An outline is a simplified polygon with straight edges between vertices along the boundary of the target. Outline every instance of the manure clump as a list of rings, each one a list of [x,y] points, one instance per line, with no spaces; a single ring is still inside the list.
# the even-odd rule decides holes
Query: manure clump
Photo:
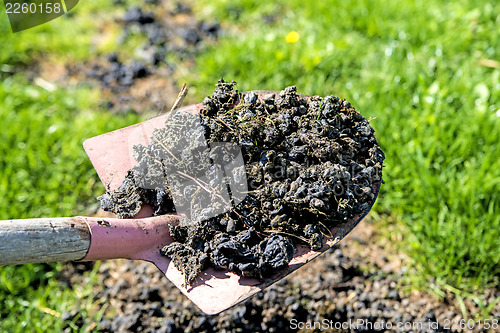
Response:
[[[134,147],[134,157],[139,164],[130,170],[121,187],[99,197],[103,209],[113,212],[121,218],[134,217],[145,204],[152,205],[155,215],[176,212],[180,219],[179,225],[172,226],[170,231],[174,242],[161,249],[162,254],[168,256],[184,275],[186,284],[192,284],[199,272],[210,266],[231,271],[241,276],[264,279],[287,267],[300,243],[318,251],[323,247],[325,237],[331,237],[330,230],[370,208],[375,198],[375,185],[382,181],[382,164],[385,157],[374,135],[374,131],[367,120],[347,101],[334,96],[301,96],[293,85],[276,94],[239,93],[234,82],[228,82],[221,79],[217,83],[214,93],[203,100],[203,108],[199,114],[178,112],[169,117],[164,127],[155,130],[149,146],[138,145]]]

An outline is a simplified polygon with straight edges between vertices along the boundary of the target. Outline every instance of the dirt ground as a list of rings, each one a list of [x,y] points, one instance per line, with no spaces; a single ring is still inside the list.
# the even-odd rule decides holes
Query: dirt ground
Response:
[[[407,258],[389,246],[383,245],[383,239],[367,217],[342,242],[291,275],[245,301],[217,315],[205,315],[150,263],[126,260],[103,261],[99,268],[99,276],[103,286],[95,287],[95,303],[108,306],[99,325],[103,332],[282,332],[292,331],[311,332],[321,330],[307,329],[312,325],[327,322],[334,331],[349,332],[398,331],[397,325],[405,325],[401,331],[426,332],[482,332],[477,327],[473,330],[451,329],[452,324],[464,319],[460,305],[451,294],[441,300],[430,294],[421,292],[406,292],[402,280],[403,271],[410,269]],[[63,273],[69,284],[79,281],[78,272],[89,269],[92,264],[68,263]],[[466,319],[472,318],[478,309],[474,302],[465,302]],[[500,295],[497,289],[486,290],[482,298],[491,302]],[[494,311],[496,317],[500,316],[500,305],[496,304]],[[79,311],[66,314],[67,320],[71,320]],[[344,323],[344,328],[336,326]]]

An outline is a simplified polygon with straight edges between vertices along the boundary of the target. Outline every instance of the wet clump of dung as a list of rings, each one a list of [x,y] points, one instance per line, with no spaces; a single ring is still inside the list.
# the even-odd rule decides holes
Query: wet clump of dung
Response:
[[[266,94],[260,100],[255,93],[239,94],[235,83],[219,80],[211,97],[206,97],[200,114],[177,113],[167,119],[165,128],[156,129],[149,146],[134,146],[134,156],[138,163],[128,174],[121,187],[98,198],[103,209],[114,212],[121,218],[134,217],[145,203],[153,206],[155,215],[176,211],[180,218],[179,225],[171,227],[171,235],[174,241],[161,250],[185,276],[185,284],[190,284],[202,270],[210,266],[219,269],[226,269],[239,275],[263,279],[288,266],[298,244],[306,245],[313,250],[322,249],[324,237],[331,237],[330,228],[348,221],[369,207],[375,197],[373,185],[381,181],[382,164],[385,157],[374,136],[374,131],[366,119],[345,100],[334,96],[318,97],[304,97],[298,94],[295,86],[289,87],[277,94]]]

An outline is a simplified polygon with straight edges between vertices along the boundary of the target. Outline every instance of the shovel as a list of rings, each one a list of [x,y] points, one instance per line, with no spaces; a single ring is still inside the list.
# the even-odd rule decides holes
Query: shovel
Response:
[[[310,261],[342,240],[369,212],[378,194],[380,187],[380,180],[370,185],[375,196],[365,210],[350,220],[331,229],[331,236],[323,238],[324,246],[316,252],[305,246],[298,245],[297,250],[288,267],[263,281],[239,276],[231,272],[209,268],[199,274],[195,281],[189,286],[184,285],[184,274],[173,266],[169,258],[160,254],[160,249],[173,241],[169,233],[169,226],[178,223],[177,215],[165,215],[152,217],[153,209],[145,205],[133,219],[106,218],[98,217],[66,217],[0,221],[0,265],[6,265],[62,261],[91,261],[121,258],[151,262],[178,288],[206,314],[216,314],[244,300],[286,276]],[[118,188],[135,162],[131,152],[133,145],[139,144],[148,145],[154,129],[163,127],[169,113],[134,125],[88,139],[83,145],[102,182],[108,191]],[[175,112],[197,113],[203,108],[202,103],[181,108]],[[280,92],[268,91],[253,91],[260,98],[267,94]]]

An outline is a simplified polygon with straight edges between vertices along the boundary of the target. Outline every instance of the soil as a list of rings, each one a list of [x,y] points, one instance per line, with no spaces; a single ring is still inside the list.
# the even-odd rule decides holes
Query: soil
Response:
[[[458,300],[450,294],[443,299],[437,299],[433,295],[422,292],[408,292],[403,288],[402,277],[411,266],[409,259],[395,249],[380,244],[383,239],[379,232],[380,226],[373,226],[368,217],[342,241],[302,268],[244,302],[214,316],[204,314],[150,263],[125,260],[103,261],[100,266],[99,275],[102,285],[96,285],[94,300],[97,311],[105,307],[104,318],[98,323],[76,321],[78,326],[85,324],[100,328],[104,332],[298,332],[291,325],[291,319],[301,323],[328,320],[343,322],[365,320],[365,330],[361,325],[356,329],[348,328],[337,331],[342,332],[381,332],[385,330],[370,329],[367,323],[384,322],[426,322],[438,320],[440,324],[438,328],[429,330],[409,329],[403,330],[409,332],[482,332],[477,328],[473,330],[444,329],[445,320],[460,320],[464,318]],[[68,263],[63,273],[69,285],[81,283],[79,273],[91,269],[91,263]],[[480,297],[488,306],[500,295],[500,290],[491,288],[485,291]],[[465,315],[472,319],[479,310],[475,303],[465,300]],[[79,313],[78,309],[62,314],[69,324]],[[492,318],[500,318],[500,304],[496,304],[492,310]],[[300,332],[320,331],[304,329]],[[394,328],[388,332],[397,332]]]
[[[209,266],[219,269],[226,269],[242,276],[263,279],[288,266],[298,244],[308,245],[313,251],[321,249],[332,228],[353,219],[356,215],[369,208],[375,198],[374,184],[380,182],[384,156],[374,136],[374,131],[365,118],[346,101],[335,96],[307,97],[297,94],[295,86],[289,87],[277,94],[269,94],[259,99],[253,91],[243,96],[237,91],[235,82],[227,82],[222,79],[217,82],[214,94],[204,100],[201,114],[176,113],[168,118],[164,128],[155,129],[150,146],[134,145],[134,156],[139,165],[130,170],[121,187],[99,197],[103,209],[114,213],[121,218],[132,218],[146,203],[153,206],[155,215],[176,211],[181,219],[180,225],[171,227],[171,235],[174,241],[161,250],[185,276],[185,283],[190,284],[202,270]],[[237,160],[240,153],[242,157],[241,165],[226,169],[227,165]]]

